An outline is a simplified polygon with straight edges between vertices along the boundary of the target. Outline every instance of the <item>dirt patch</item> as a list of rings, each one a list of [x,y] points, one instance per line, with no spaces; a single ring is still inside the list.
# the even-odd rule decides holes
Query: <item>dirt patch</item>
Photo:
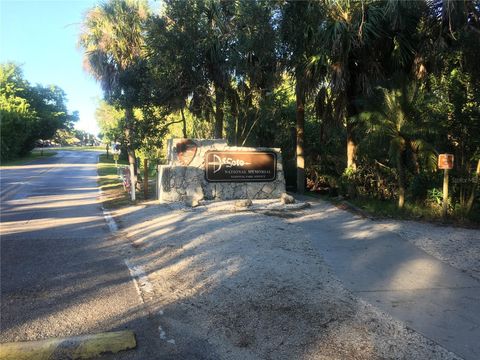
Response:
[[[180,206],[155,205],[134,207],[117,211],[115,215],[122,220],[122,234],[136,244],[131,254],[131,261],[145,270],[154,290],[147,301],[158,322],[160,336],[164,341],[165,358],[224,359],[373,359],[397,358],[420,359],[456,359],[454,355],[368,304],[354,297],[334,276],[298,226],[289,223],[277,216],[267,216],[251,211],[236,212],[217,205],[201,206],[193,209]]]

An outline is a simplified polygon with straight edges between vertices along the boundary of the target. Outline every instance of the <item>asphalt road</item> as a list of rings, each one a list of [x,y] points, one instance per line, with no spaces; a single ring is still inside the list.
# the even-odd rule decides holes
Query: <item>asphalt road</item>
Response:
[[[120,251],[120,241],[111,235],[103,217],[96,180],[97,152],[60,151],[56,156],[22,166],[4,167],[0,170],[0,191],[1,277],[0,342],[23,341],[94,333],[111,330],[132,329],[137,333],[138,349],[114,356],[115,359],[157,359],[155,327],[144,308]]]

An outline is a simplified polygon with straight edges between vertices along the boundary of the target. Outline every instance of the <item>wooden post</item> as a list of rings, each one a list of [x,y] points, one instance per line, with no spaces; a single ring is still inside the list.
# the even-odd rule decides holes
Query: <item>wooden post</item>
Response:
[[[445,219],[447,217],[448,209],[448,181],[449,183],[448,169],[444,169],[443,189],[443,209],[442,214]]]
[[[136,192],[135,185],[136,183],[135,179],[134,164],[130,164],[130,184],[131,196],[131,200],[134,201],[136,200]]]
[[[454,154],[439,154],[438,159],[438,168],[444,170],[443,193],[443,203],[442,214],[445,219],[448,213],[448,186],[449,178],[448,173],[449,169],[453,169],[454,159]]]
[[[146,157],[144,160],[144,199],[146,200],[148,197],[148,160]]]

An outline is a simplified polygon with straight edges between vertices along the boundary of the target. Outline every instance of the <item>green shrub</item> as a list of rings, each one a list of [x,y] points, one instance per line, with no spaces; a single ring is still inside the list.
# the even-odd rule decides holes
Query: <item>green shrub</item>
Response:
[[[432,186],[440,186],[439,178],[438,174],[434,173],[420,173],[413,177],[409,188],[410,194],[413,200],[420,201],[424,201],[426,200],[430,190],[432,189]]]
[[[434,188],[432,189],[427,190],[427,203],[433,204],[442,205],[443,201],[443,191],[439,190],[441,189]]]

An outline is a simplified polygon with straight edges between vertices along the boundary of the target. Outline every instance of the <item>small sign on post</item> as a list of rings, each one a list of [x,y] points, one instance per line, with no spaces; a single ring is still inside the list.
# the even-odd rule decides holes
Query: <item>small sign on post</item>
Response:
[[[118,169],[118,164],[119,156],[121,152],[121,150],[117,147],[119,146],[114,146],[113,149],[113,157],[115,161],[115,165]]]
[[[439,154],[438,161],[438,168],[441,169],[448,170],[453,168],[454,156],[453,154]]]
[[[443,217],[447,217],[448,205],[448,184],[449,180],[448,171],[453,168],[454,158],[454,154],[439,154],[438,161],[438,168],[444,170],[443,191],[443,206],[442,213]]]

